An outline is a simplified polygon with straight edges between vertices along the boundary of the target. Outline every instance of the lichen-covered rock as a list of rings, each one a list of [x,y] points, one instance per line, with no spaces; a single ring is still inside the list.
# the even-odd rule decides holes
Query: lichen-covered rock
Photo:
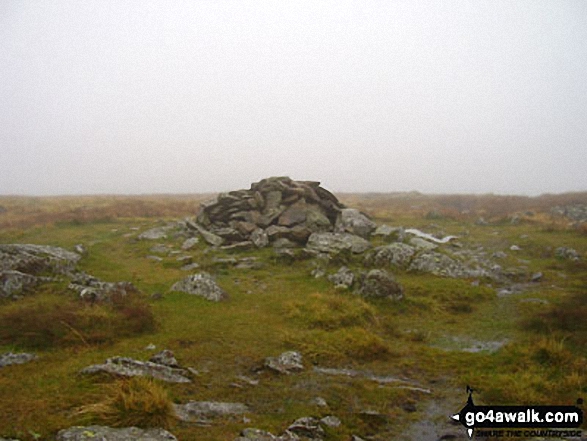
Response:
[[[191,275],[180,281],[175,283],[171,288],[171,291],[178,291],[202,297],[208,300],[217,302],[228,299],[228,294],[221,288],[217,285],[213,277],[208,273],[203,272]]]
[[[283,353],[277,357],[267,357],[265,361],[265,367],[282,374],[290,374],[290,373],[302,371],[304,368],[302,361],[302,356],[299,352],[293,351],[288,351]]]
[[[430,273],[435,275],[456,278],[478,277],[489,276],[488,272],[479,267],[473,268],[468,267],[458,260],[437,252],[429,251],[417,255],[412,261],[408,269],[414,271]]]
[[[307,250],[311,252],[324,253],[330,253],[335,254],[346,251],[358,254],[362,253],[371,248],[371,244],[366,240],[358,236],[348,233],[334,233],[327,232],[323,233],[313,233],[309,238],[306,247]]]
[[[169,432],[161,428],[145,429],[135,427],[123,428],[114,428],[103,426],[90,426],[84,427],[80,426],[76,426],[58,432],[56,440],[59,441],[177,441],[177,438]]]
[[[262,248],[266,247],[269,243],[269,239],[267,234],[264,229],[260,228],[257,228],[251,232],[251,234],[250,238],[254,245],[258,248]]]
[[[415,249],[407,244],[399,243],[391,243],[393,244],[378,247],[368,253],[365,259],[365,264],[371,266],[385,266],[389,265],[400,268],[405,268],[410,262],[415,253]]]
[[[387,298],[395,300],[403,299],[403,287],[395,280],[391,274],[384,270],[374,269],[365,274],[364,272],[360,278],[359,285],[356,291],[358,294],[366,298]]]
[[[271,433],[264,430],[253,428],[247,428],[242,431],[239,437],[238,437],[233,441],[275,441],[279,439]]]
[[[343,266],[334,274],[328,276],[328,280],[334,283],[336,289],[347,289],[352,287],[355,277],[354,273],[347,267]]]
[[[17,353],[7,352],[9,353],[0,354],[0,368],[11,365],[17,365],[24,364],[37,359],[36,355],[28,353]]]
[[[377,225],[363,213],[356,209],[350,208],[341,209],[335,225],[335,230],[339,232],[346,232],[368,239],[373,231],[376,229]]]
[[[119,376],[129,377],[140,376],[151,377],[163,381],[174,383],[187,383],[192,381],[185,375],[189,374],[186,370],[148,361],[144,362],[125,357],[113,357],[106,360],[104,364],[93,365],[85,368],[80,372],[83,374],[95,374],[104,373]]]

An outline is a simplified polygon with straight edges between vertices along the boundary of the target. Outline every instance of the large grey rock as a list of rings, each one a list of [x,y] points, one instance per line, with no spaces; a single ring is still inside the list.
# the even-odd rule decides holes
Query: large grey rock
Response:
[[[192,401],[185,404],[175,404],[174,407],[178,419],[185,422],[200,422],[205,421],[210,418],[223,417],[233,415],[239,415],[249,412],[249,408],[245,405],[241,403],[220,402],[200,401]]]
[[[153,355],[149,360],[150,362],[171,367],[175,368],[179,368],[179,365],[175,356],[173,352],[169,350],[165,349]]]
[[[7,352],[9,353],[0,354],[0,368],[11,365],[17,365],[24,364],[37,359],[36,355],[28,353],[17,353]]]
[[[384,270],[374,269],[365,274],[362,274],[360,279],[358,289],[355,291],[360,295],[366,298],[387,298],[395,300],[403,299],[403,287],[395,280],[391,274]]]
[[[355,277],[354,273],[347,267],[343,266],[334,274],[328,276],[328,280],[334,283],[336,289],[346,289],[350,288],[353,284]]]
[[[335,226],[336,231],[343,232],[347,232],[368,239],[372,232],[376,229],[377,225],[363,213],[356,209],[348,208],[340,210]]]
[[[367,240],[355,235],[347,233],[334,233],[326,232],[324,233],[313,233],[309,238],[306,246],[307,250],[322,253],[339,253],[343,251],[349,251],[357,254],[362,253],[371,248],[371,244]]]
[[[54,280],[49,277],[41,277],[28,274],[13,270],[6,270],[4,271],[0,271],[0,298],[16,298],[21,294],[29,291],[40,283]]]
[[[409,243],[417,249],[420,250],[425,250],[430,251],[435,249],[439,246],[435,244],[424,239],[420,237],[412,237],[409,241]]]
[[[380,266],[389,265],[400,268],[403,268],[407,266],[415,253],[415,249],[407,244],[399,243],[392,243],[392,244],[375,248],[373,251],[369,252],[365,259],[365,264],[369,265]]]
[[[189,374],[186,370],[148,361],[144,362],[127,357],[113,357],[106,360],[104,364],[93,365],[85,368],[80,372],[83,374],[95,374],[104,373],[119,376],[129,377],[140,376],[151,377],[163,381],[174,383],[187,383],[192,381],[185,375]]]
[[[82,299],[92,301],[106,301],[110,300],[115,296],[125,296],[132,292],[139,292],[131,282],[105,282],[95,277],[82,272],[76,274],[72,277],[71,282],[67,287],[71,290],[77,292]]]
[[[201,272],[187,277],[181,281],[177,282],[171,287],[171,291],[178,291],[202,297],[208,300],[217,302],[228,299],[228,294],[221,288],[217,285],[213,277],[209,273]]]
[[[169,432],[161,428],[149,429],[144,429],[135,427],[123,428],[114,428],[103,426],[76,426],[58,432],[56,440],[59,441],[177,441],[177,438]]]
[[[302,361],[302,356],[299,352],[293,351],[288,351],[283,353],[277,357],[267,357],[265,361],[265,367],[282,374],[290,374],[290,373],[302,371],[304,368]]]

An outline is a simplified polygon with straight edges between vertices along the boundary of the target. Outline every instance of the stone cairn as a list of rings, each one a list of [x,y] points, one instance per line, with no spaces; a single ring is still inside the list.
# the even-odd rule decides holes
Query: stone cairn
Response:
[[[195,223],[190,223],[190,227],[197,229],[205,240],[212,245],[236,248],[263,247],[276,240],[284,238],[299,244],[305,244],[312,233],[333,231],[338,218],[344,207],[333,194],[321,187],[320,182],[308,181],[295,181],[287,177],[271,177],[252,184],[249,190],[239,190],[221,194],[214,200],[202,204]]]

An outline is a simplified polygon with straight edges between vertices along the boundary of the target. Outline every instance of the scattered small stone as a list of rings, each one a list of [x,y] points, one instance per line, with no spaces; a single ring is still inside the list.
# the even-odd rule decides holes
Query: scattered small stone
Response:
[[[511,245],[509,249],[512,251],[520,251],[521,249],[520,247],[516,245]]]
[[[142,240],[155,240],[166,239],[169,231],[172,227],[170,225],[165,227],[159,227],[150,229],[140,234],[138,238]]]
[[[193,257],[188,255],[182,255],[184,256],[180,256],[176,257],[176,261],[185,265],[191,264],[193,261]]]
[[[145,347],[144,350],[151,351],[152,351],[156,350],[156,346],[152,343],[151,343]]]
[[[580,259],[580,255],[575,249],[564,247],[559,247],[555,249],[555,256],[559,258],[575,261],[579,261]]]
[[[193,237],[186,239],[183,243],[181,247],[184,251],[190,250],[196,246],[199,242],[199,239],[196,237]]]
[[[96,441],[100,440],[107,441],[177,441],[177,438],[169,432],[161,428],[145,429],[135,427],[123,428],[114,428],[103,426],[76,426],[58,432],[56,441]]]
[[[150,260],[152,260],[157,262],[161,262],[164,260],[161,257],[153,255],[149,255],[145,257]]]
[[[299,352],[293,351],[288,351],[283,353],[277,357],[267,357],[265,361],[264,366],[272,370],[282,374],[290,374],[294,372],[298,372],[304,369],[302,362],[302,356]]]
[[[192,264],[185,265],[180,268],[183,271],[192,271],[197,269],[201,267],[200,266],[198,263],[190,263]]]
[[[328,407],[328,405],[325,399],[321,397],[316,397],[312,400],[312,404],[313,404],[319,407]]]
[[[81,255],[85,255],[87,254],[87,250],[85,246],[82,244],[76,244],[73,249],[74,249],[75,252]]]
[[[539,282],[543,277],[543,273],[541,272],[537,272],[533,274],[532,273],[531,281],[534,282]]]
[[[328,276],[328,280],[335,284],[335,289],[349,289],[353,284],[355,278],[354,274],[348,267],[344,266],[339,269],[337,273]]]
[[[105,282],[95,277],[85,273],[81,272],[76,274],[72,277],[71,282],[68,286],[68,289],[77,292],[82,299],[90,301],[109,301],[115,296],[125,296],[132,292],[139,292],[131,282]]]
[[[158,254],[168,254],[171,248],[164,244],[156,244],[156,245],[150,248],[150,252]]]
[[[334,416],[327,416],[320,419],[320,423],[326,426],[336,428],[336,427],[340,427],[342,423],[340,419]]]
[[[34,360],[38,358],[36,355],[28,353],[17,353],[7,352],[9,353],[0,354],[0,368],[11,365],[18,365],[27,363]]]
[[[245,405],[241,403],[218,402],[200,401],[192,401],[182,405],[174,404],[174,408],[178,419],[185,422],[202,422],[210,418],[222,417],[232,415],[240,415],[249,412],[249,408]]]
[[[148,361],[155,363],[175,368],[179,367],[178,363],[173,352],[169,350],[165,349],[154,355]]]

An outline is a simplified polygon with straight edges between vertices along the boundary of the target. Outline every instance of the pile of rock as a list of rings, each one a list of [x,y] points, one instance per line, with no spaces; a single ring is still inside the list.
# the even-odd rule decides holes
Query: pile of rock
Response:
[[[195,222],[188,225],[197,230],[208,243],[215,246],[226,245],[238,248],[255,247],[263,247],[278,239],[285,238],[299,244],[305,244],[312,233],[340,231],[367,237],[377,226],[365,216],[356,210],[345,208],[333,194],[321,187],[319,182],[309,181],[295,181],[287,177],[272,177],[252,184],[250,190],[241,190],[220,194],[215,200],[203,204]]]

